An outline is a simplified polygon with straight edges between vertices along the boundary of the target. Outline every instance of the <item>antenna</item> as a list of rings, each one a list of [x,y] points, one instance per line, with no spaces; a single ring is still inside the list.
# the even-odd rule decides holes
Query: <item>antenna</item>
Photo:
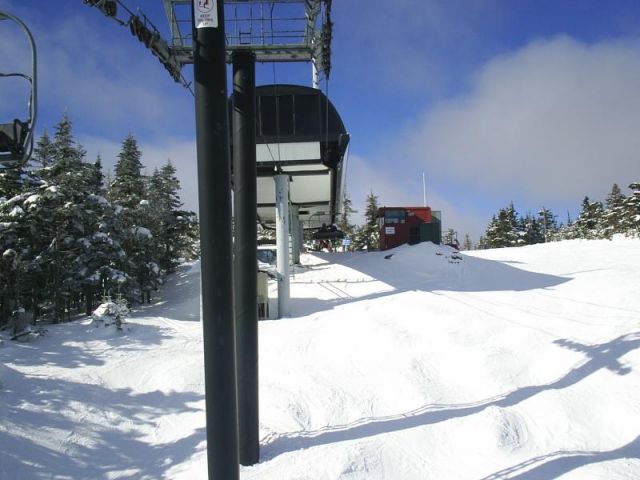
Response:
[[[427,206],[426,195],[426,178],[424,170],[422,173],[423,192],[423,206],[425,207]]]

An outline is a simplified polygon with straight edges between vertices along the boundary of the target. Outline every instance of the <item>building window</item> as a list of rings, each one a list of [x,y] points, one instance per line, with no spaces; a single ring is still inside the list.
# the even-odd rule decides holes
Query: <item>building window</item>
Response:
[[[384,216],[385,224],[405,224],[405,210],[395,209],[393,210],[386,210]]]

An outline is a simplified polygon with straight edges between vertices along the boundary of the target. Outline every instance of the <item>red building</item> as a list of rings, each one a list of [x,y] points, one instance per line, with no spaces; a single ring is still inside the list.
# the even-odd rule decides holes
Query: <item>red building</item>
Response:
[[[411,245],[426,241],[430,241],[437,244],[441,244],[441,220],[439,211],[432,211],[430,207],[383,207],[378,209],[379,243],[380,250],[387,250],[407,243]]]

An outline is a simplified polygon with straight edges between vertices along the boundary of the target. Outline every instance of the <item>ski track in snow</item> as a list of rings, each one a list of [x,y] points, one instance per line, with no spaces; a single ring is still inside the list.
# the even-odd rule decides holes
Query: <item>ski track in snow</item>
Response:
[[[428,244],[395,248],[390,259],[382,258],[390,252],[303,255],[304,267],[292,269],[292,317],[260,321],[260,417],[261,463],[240,469],[241,479],[458,480],[537,479],[640,479],[640,240],[620,239],[609,241],[574,241],[528,247],[463,253],[462,260],[451,258],[453,250]],[[202,336],[199,318],[199,264],[182,266],[165,287],[163,300],[135,311],[124,334],[92,327],[85,321],[49,327],[49,335],[27,344],[0,342],[0,479],[206,479],[206,456]]]

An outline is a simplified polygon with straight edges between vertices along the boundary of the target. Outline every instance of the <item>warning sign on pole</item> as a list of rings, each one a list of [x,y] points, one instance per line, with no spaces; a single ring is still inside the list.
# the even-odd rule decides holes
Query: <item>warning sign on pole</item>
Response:
[[[217,0],[193,0],[194,6],[194,19],[196,28],[218,28]]]

